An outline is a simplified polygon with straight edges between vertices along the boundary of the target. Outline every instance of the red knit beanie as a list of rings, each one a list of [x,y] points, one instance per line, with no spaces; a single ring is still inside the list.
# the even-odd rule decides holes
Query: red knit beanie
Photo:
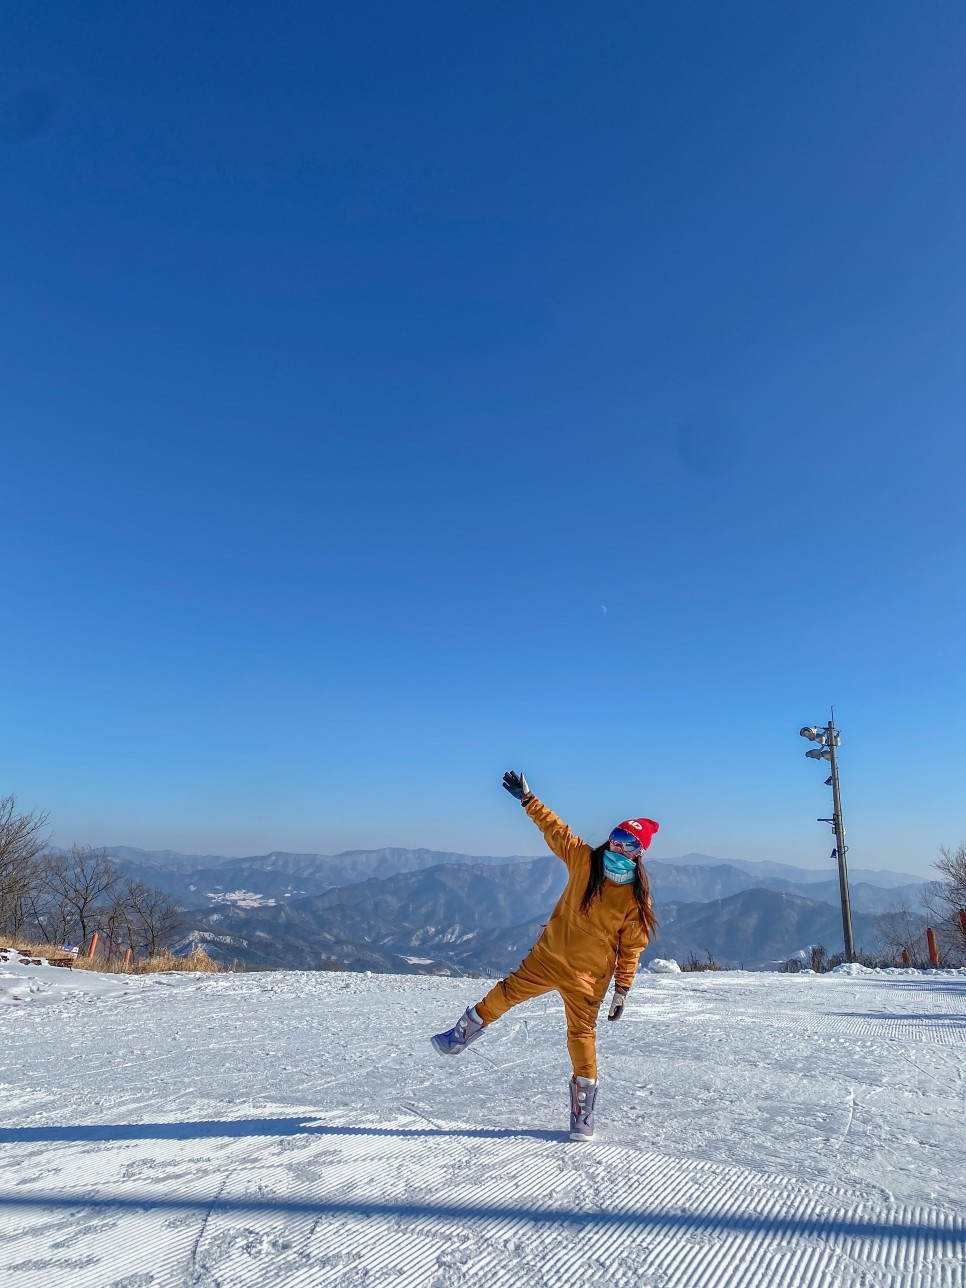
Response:
[[[611,835],[622,830],[629,833],[640,841],[642,850],[646,850],[649,846],[653,837],[659,830],[659,822],[646,818],[639,818],[624,821],[615,828]]]

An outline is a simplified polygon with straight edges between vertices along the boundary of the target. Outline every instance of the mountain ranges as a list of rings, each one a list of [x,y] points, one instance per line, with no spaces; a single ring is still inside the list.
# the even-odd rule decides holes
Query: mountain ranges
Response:
[[[177,896],[185,906],[185,945],[201,943],[218,959],[251,968],[336,969],[499,976],[516,966],[536,939],[565,883],[566,869],[556,857],[485,857],[398,848],[352,851],[334,856],[280,852],[244,858],[181,855],[174,852],[108,847],[124,873]],[[641,960],[713,956],[718,963],[765,970],[818,942],[834,953],[843,947],[837,873],[688,854],[677,860],[655,860],[647,864],[660,929]],[[917,914],[924,881],[912,875],[856,869],[849,879],[856,945],[873,952],[877,945],[876,917],[901,900]]]

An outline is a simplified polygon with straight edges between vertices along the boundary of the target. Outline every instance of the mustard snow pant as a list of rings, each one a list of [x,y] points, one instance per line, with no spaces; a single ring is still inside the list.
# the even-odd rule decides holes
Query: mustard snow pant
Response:
[[[531,953],[514,972],[500,982],[477,1004],[476,1009],[485,1027],[519,1003],[551,991],[558,991],[564,1003],[567,1026],[567,1042],[575,1076],[597,1079],[596,1046],[596,1025],[601,999],[590,997],[576,988],[570,989]]]

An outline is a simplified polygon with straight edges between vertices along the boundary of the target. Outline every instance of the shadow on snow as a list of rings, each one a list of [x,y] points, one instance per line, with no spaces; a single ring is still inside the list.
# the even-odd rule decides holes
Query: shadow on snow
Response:
[[[859,1239],[924,1240],[931,1245],[966,1246],[966,1226],[956,1218],[952,1226],[942,1222],[856,1219],[838,1216],[747,1215],[635,1209],[580,1211],[569,1209],[517,1206],[438,1204],[335,1199],[207,1198],[164,1196],[51,1195],[38,1192],[0,1195],[0,1209],[44,1208],[62,1210],[160,1211],[320,1217],[383,1217],[394,1220],[518,1221],[535,1225],[568,1225],[584,1227],[622,1227],[664,1234],[678,1230],[748,1233],[776,1237],[793,1235]],[[82,1142],[300,1136],[351,1137],[506,1139],[525,1138],[559,1143],[567,1134],[540,1130],[411,1128],[316,1125],[302,1117],[219,1121],[0,1128],[0,1144]]]
[[[317,1136],[418,1138],[423,1137],[445,1137],[499,1139],[527,1138],[548,1141],[570,1139],[567,1133],[546,1130],[482,1128],[448,1129],[435,1127],[399,1128],[315,1124],[310,1114],[299,1117],[201,1121],[196,1122],[70,1125],[0,1128],[0,1144],[17,1144],[71,1142],[84,1143],[133,1140],[190,1140],[216,1138]]]

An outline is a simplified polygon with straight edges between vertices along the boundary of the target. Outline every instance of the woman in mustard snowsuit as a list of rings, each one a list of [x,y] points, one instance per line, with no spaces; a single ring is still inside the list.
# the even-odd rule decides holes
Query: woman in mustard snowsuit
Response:
[[[615,988],[608,1020],[619,1020],[642,953],[656,924],[650,901],[648,879],[641,859],[659,825],[651,819],[626,820],[612,831],[606,843],[594,848],[579,838],[530,791],[523,775],[508,771],[502,782],[542,831],[549,847],[568,867],[568,883],[537,943],[518,968],[493,988],[475,1007],[470,1007],[453,1028],[432,1038],[439,1054],[458,1055],[492,1023],[512,1007],[532,997],[556,990],[564,1000],[569,1051],[573,1066],[571,1085],[571,1137],[579,1140],[593,1137],[597,1088],[596,1025],[599,1008],[613,975]]]

